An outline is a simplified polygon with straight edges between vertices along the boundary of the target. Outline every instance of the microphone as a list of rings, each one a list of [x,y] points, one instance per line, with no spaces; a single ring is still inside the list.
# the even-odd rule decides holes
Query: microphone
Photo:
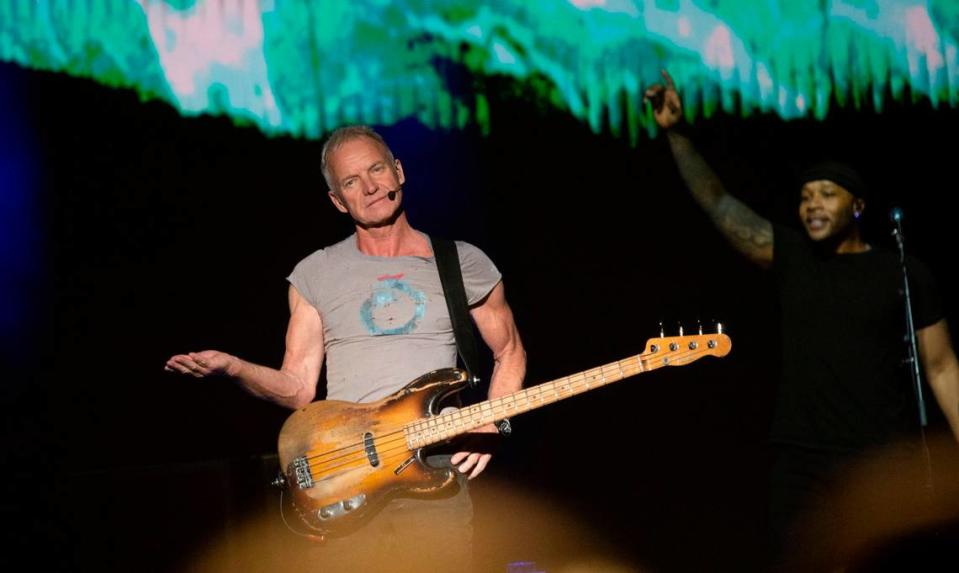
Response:
[[[902,224],[903,212],[901,208],[897,206],[890,209],[889,218],[893,225],[893,228],[891,233],[895,238],[899,250],[900,258],[900,262],[904,264],[904,260],[905,254],[903,244],[903,239]]]

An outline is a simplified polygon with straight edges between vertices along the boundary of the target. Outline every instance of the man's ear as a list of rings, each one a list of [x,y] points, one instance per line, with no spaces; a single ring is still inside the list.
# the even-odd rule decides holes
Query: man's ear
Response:
[[[338,195],[335,191],[329,191],[328,195],[330,199],[334,205],[340,212],[344,213],[348,213],[348,210],[345,204]]]
[[[861,217],[861,216],[864,211],[866,207],[865,200],[861,198],[856,198],[853,203],[854,215],[857,218]]]

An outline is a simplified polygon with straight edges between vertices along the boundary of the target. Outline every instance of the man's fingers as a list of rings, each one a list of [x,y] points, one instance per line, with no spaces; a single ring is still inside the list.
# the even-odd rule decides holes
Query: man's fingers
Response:
[[[667,71],[664,69],[660,72],[666,83],[667,88],[675,90],[675,85],[672,78]]]
[[[178,372],[182,374],[191,375],[198,378],[202,378],[209,373],[209,370],[204,368],[199,365],[192,359],[188,356],[183,355],[179,355],[172,358],[166,363],[165,370]]]
[[[480,455],[472,472],[468,477],[469,480],[473,479],[479,475],[484,471],[488,464],[491,458],[491,454],[484,454]]]
[[[452,456],[450,462],[457,470],[459,472],[463,474],[469,474],[471,469],[473,472],[475,475],[475,468],[482,460],[485,455],[474,452],[458,452]],[[468,477],[473,478],[472,473]]]
[[[465,456],[465,460],[461,463],[457,462],[452,462],[452,457],[450,462],[457,466],[457,468],[461,473],[465,474],[475,465],[479,458],[479,454],[475,453],[469,453]]]
[[[664,98],[662,93],[658,93],[651,96],[644,98],[646,102],[648,102],[652,108],[654,112],[658,113],[663,109]]]
[[[677,98],[669,98],[666,103],[667,107],[669,108],[671,112],[676,113],[680,112],[680,105]]]
[[[468,479],[473,479],[482,473],[487,466],[491,458],[491,454],[482,454],[474,452],[470,453],[466,452],[460,452],[451,457],[451,463],[457,470],[460,474],[467,474]]]

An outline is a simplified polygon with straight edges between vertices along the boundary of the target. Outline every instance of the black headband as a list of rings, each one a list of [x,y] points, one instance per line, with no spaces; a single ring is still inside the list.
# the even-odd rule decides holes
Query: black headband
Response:
[[[844,188],[857,198],[865,199],[867,195],[867,188],[863,180],[855,170],[843,163],[828,161],[813,165],[801,173],[799,177],[799,185],[801,186],[811,181],[822,180],[828,180]]]

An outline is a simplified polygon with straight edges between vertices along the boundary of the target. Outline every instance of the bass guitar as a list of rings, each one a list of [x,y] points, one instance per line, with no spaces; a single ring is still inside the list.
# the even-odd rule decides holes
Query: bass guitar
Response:
[[[293,413],[284,424],[277,440],[281,471],[274,483],[288,492],[283,507],[292,509],[310,536],[320,539],[334,532],[354,526],[394,496],[406,494],[434,493],[455,484],[456,473],[451,467],[437,468],[426,463],[424,450],[481,427],[630,377],[666,366],[683,366],[706,356],[724,357],[731,350],[731,340],[720,329],[718,333],[654,338],[647,342],[644,353],[452,411],[441,411],[441,403],[470,384],[466,370],[450,368],[428,372],[394,394],[377,402],[362,404],[339,401],[317,401]]]

